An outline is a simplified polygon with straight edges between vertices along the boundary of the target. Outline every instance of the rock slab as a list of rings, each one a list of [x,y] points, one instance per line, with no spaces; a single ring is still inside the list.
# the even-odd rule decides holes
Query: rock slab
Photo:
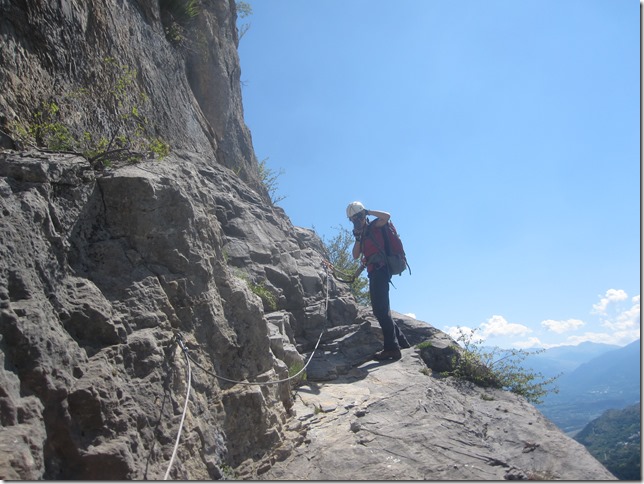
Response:
[[[522,398],[504,391],[485,389],[430,374],[417,349],[403,350],[403,359],[391,363],[366,362],[331,382],[308,382],[296,390],[293,420],[306,430],[306,438],[285,460],[276,462],[269,470],[254,477],[269,480],[500,480],[504,479],[551,480],[611,480],[615,478],[580,445],[564,434]]]

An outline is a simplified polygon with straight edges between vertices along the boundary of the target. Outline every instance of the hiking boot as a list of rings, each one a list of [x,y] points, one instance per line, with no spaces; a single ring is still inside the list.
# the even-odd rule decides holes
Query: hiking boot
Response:
[[[373,359],[378,361],[393,360],[397,360],[401,359],[401,353],[399,349],[392,350],[384,350],[374,355]]]

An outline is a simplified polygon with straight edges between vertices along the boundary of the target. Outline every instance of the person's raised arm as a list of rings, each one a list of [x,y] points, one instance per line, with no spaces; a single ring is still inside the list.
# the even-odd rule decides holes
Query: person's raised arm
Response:
[[[387,224],[387,223],[390,219],[390,215],[388,212],[372,210],[366,210],[366,215],[369,216],[369,215],[373,216],[377,218],[378,219],[374,222],[376,227],[381,227]]]

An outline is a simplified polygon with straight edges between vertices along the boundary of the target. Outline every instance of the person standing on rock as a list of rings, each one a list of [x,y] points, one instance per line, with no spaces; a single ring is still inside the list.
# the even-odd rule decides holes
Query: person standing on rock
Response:
[[[367,210],[362,203],[357,201],[349,204],[346,210],[347,216],[354,226],[353,233],[356,239],[352,250],[353,259],[361,258],[362,265],[366,266],[368,273],[370,297],[373,313],[382,328],[384,343],[384,349],[374,355],[373,359],[381,361],[386,360],[397,360],[401,358],[401,348],[409,348],[410,344],[391,316],[389,294],[389,284],[391,277],[380,248],[385,246],[382,228],[390,221],[390,214],[382,211]],[[368,216],[376,217],[373,221],[369,221]]]

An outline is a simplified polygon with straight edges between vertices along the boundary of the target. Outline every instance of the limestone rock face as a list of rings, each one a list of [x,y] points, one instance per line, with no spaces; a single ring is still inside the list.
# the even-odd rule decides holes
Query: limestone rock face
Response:
[[[11,121],[29,122],[44,102],[54,102],[72,118],[67,120],[81,133],[88,132],[99,136],[113,131],[114,108],[102,93],[117,86],[110,74],[113,64],[136,74],[125,90],[128,97],[141,90],[147,98],[132,103],[154,127],[156,135],[165,140],[176,150],[183,149],[198,153],[238,171],[239,175],[259,193],[266,194],[260,182],[250,133],[243,120],[235,4],[234,0],[199,2],[199,15],[179,26],[171,20],[180,15],[181,5],[187,2],[134,0],[115,2],[111,0],[61,0],[57,2],[25,2],[21,0],[5,0],[0,5],[0,29],[3,47],[0,56],[0,127],[7,133]],[[5,138],[3,144],[12,147]]]
[[[234,0],[199,1],[200,14],[180,29],[171,9],[185,2],[129,0],[34,2],[4,0],[0,6],[0,228],[0,479],[160,479],[205,480],[225,478],[426,478],[464,479],[558,477],[574,480],[611,478],[599,464],[522,400],[500,391],[489,393],[431,375],[450,363],[455,342],[432,326],[396,313],[392,314],[413,345],[429,340],[432,344],[420,352],[409,348],[403,359],[382,369],[367,361],[382,345],[382,334],[369,309],[357,305],[347,286],[331,277],[323,264],[324,244],[312,230],[293,226],[284,211],[271,203],[261,180],[249,133],[243,121]],[[167,158],[96,170],[83,156],[17,148],[7,130],[12,122],[27,122],[44,102],[54,101],[71,114],[74,128],[94,135],[109,132],[115,112],[92,89],[107,83],[104,66],[113,62],[136,69],[132,87],[148,94],[148,120],[173,149]],[[341,467],[347,463],[363,471],[360,477]],[[305,460],[315,464],[304,471]]]
[[[271,352],[267,319],[260,299],[248,286],[254,275],[228,267],[225,257],[225,235],[217,218],[216,193],[232,184],[235,176],[224,169],[200,164],[198,159],[181,158],[123,168],[96,179],[86,160],[72,156],[12,155],[0,154],[1,233],[0,291],[3,368],[3,435],[19,435],[21,462],[12,469],[29,469],[20,478],[82,478],[93,479],[160,478],[176,433],[187,386],[186,365],[174,337],[181,335],[193,359],[207,371],[235,381],[286,378],[289,366]],[[280,442],[282,421],[292,403],[287,384],[240,387],[195,370],[190,411],[174,477],[213,478],[219,474],[218,465],[225,461],[229,467]],[[296,240],[282,235],[280,243],[292,253],[300,250]],[[294,348],[291,329],[282,326],[285,340]]]
[[[263,386],[240,386],[212,377],[211,373],[233,381],[286,379],[289,368],[304,360],[296,348],[310,346],[305,337],[296,342],[295,333],[319,335],[323,327],[325,273],[318,252],[302,245],[285,215],[267,206],[230,171],[188,155],[119,169],[96,178],[86,160],[72,155],[0,154],[1,232],[2,240],[1,281],[3,373],[6,425],[24,441],[23,454],[41,465],[40,471],[24,463],[31,476],[51,478],[159,478],[159,466],[167,463],[166,443],[173,443],[187,382],[186,365],[174,337],[181,335],[193,359],[206,370],[196,367],[185,440],[192,443],[181,448],[177,478],[217,477],[217,462],[233,467],[249,456],[257,456],[282,440],[281,426],[292,404],[288,383]],[[280,312],[269,313],[251,287],[262,287],[280,302]],[[330,294],[339,315],[357,311],[347,294]],[[238,254],[238,243],[246,248]]]
[[[402,349],[402,360],[385,364],[373,361],[360,364],[331,382],[306,382],[299,390],[294,409],[297,417],[291,427],[306,435],[304,442],[288,454],[279,449],[274,453],[275,464],[270,468],[249,469],[241,476],[247,478],[258,477],[264,480],[314,480],[318,481],[385,480],[610,480],[615,478],[580,445],[562,432],[522,398],[504,391],[479,388],[473,385],[430,375],[418,349]]]

